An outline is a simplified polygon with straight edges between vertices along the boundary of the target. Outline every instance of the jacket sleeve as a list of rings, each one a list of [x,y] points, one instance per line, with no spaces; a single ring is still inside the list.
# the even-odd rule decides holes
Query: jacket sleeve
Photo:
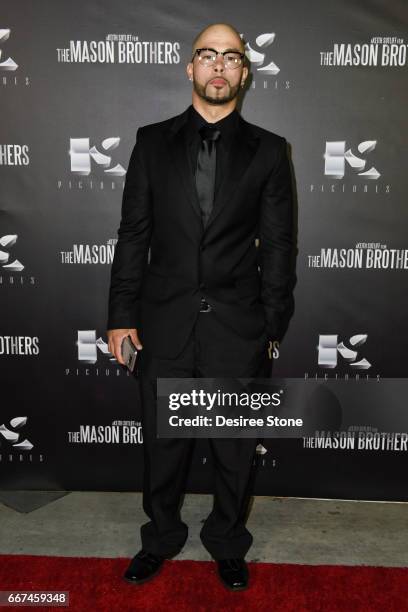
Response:
[[[143,128],[139,128],[136,137],[136,142],[132,151],[126,176],[122,201],[121,218],[115,252],[112,264],[110,285],[107,329],[128,328],[137,328],[139,324],[139,302],[141,286],[148,255],[152,226],[151,194],[149,182],[142,155]]]
[[[282,137],[275,165],[270,174],[261,196],[261,202],[259,232],[259,255],[261,278],[261,301],[264,306],[268,329],[268,335],[271,340],[281,341],[286,331],[294,311],[294,303],[293,290],[296,282],[295,265],[296,254],[293,191],[286,139]]]

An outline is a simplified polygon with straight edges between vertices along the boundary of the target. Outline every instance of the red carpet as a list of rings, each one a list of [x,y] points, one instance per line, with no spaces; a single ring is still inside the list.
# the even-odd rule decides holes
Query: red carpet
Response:
[[[160,574],[151,582],[138,586],[123,582],[122,575],[131,560],[123,559],[53,557],[18,555],[0,555],[0,590],[64,590],[70,592],[70,606],[60,610],[108,612],[137,610],[159,612],[170,609],[176,612],[224,611],[301,612],[359,612],[403,612],[408,611],[408,568],[398,568],[335,566],[317,566],[290,564],[250,563],[251,581],[250,587],[245,591],[233,593],[226,590],[218,581],[215,562],[208,562],[167,560]],[[33,609],[55,609],[42,607]]]

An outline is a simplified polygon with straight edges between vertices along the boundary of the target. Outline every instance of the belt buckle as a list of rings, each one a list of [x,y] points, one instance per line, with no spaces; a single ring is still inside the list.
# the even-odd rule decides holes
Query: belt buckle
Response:
[[[201,299],[200,312],[207,313],[205,312],[210,312],[212,309],[211,305],[203,298]]]

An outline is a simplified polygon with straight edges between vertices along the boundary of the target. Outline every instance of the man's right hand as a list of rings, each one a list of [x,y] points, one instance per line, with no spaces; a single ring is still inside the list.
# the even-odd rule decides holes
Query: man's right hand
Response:
[[[108,342],[108,349],[120,364],[125,365],[122,355],[121,346],[124,338],[129,335],[132,341],[136,345],[137,350],[141,350],[143,347],[138,337],[137,329],[134,328],[130,329],[115,329],[107,330]]]

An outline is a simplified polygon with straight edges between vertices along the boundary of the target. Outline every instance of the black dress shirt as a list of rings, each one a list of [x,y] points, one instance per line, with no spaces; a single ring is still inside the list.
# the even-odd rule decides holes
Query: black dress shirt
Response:
[[[193,105],[190,104],[187,123],[185,127],[185,134],[193,175],[195,175],[198,152],[201,145],[201,137],[198,130],[205,125],[215,127],[221,131],[221,135],[217,143],[216,170],[215,193],[217,193],[222,177],[226,169],[228,158],[238,126],[239,115],[237,110],[235,109],[224,118],[214,123],[208,123],[196,110]]]

